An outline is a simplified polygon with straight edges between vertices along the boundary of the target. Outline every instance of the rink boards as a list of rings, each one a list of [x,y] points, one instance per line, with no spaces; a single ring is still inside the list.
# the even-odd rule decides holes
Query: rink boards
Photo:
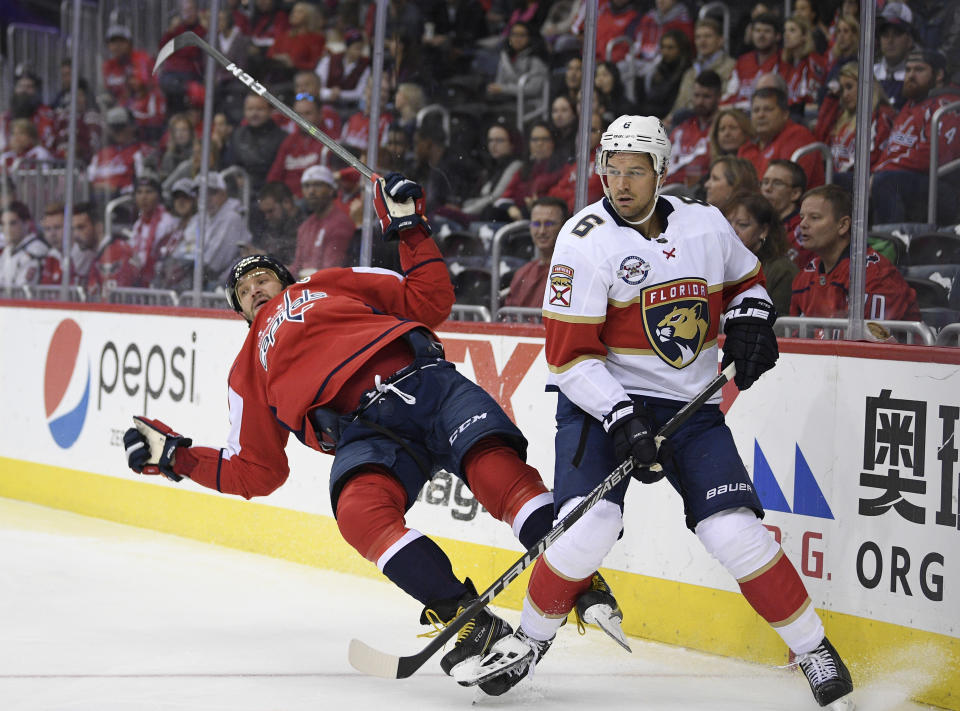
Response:
[[[783,341],[781,363],[745,394],[728,385],[722,407],[767,513],[765,520],[799,569],[836,645],[844,651],[859,682],[881,675],[892,665],[909,671],[917,700],[960,709],[960,446],[960,350]],[[0,301],[0,394],[7,414],[0,432],[0,494],[338,570],[376,577],[377,571],[342,542],[330,513],[327,480],[331,459],[292,441],[287,448],[292,476],[275,494],[251,503],[185,482],[176,485],[159,478],[134,476],[125,466],[121,436],[134,413],[159,418],[202,445],[222,446],[227,436],[226,373],[248,330],[241,320],[204,311],[95,307],[22,306]],[[708,557],[684,525],[681,501],[666,482],[647,486],[633,485],[628,493],[624,536],[607,561],[609,578],[625,611],[627,633],[766,663],[785,663],[786,651],[778,637],[746,605],[729,576]],[[448,324],[442,331],[449,360],[495,396],[530,440],[529,461],[552,481],[555,396],[544,392],[545,370],[542,329]],[[441,539],[460,573],[486,585],[517,558],[520,551],[507,526],[491,519],[458,480],[442,472],[422,493],[407,522]],[[524,587],[515,583],[502,597],[505,605],[520,606]]]

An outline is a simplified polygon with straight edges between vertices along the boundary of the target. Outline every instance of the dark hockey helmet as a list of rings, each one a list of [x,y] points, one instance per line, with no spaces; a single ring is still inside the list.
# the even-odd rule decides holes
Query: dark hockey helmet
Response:
[[[295,280],[290,272],[281,262],[271,255],[262,254],[241,257],[230,268],[226,284],[227,298],[230,305],[237,313],[242,313],[242,309],[236,293],[236,287],[241,278],[248,273],[257,269],[265,269],[272,272],[285,288],[293,284]]]

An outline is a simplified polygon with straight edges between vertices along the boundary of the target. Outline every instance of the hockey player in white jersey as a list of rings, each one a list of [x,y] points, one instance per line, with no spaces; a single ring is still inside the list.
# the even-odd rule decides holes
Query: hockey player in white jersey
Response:
[[[778,348],[772,325],[776,318],[757,258],[745,248],[717,208],[687,199],[659,195],[670,154],[670,144],[661,122],[654,117],[620,116],[604,133],[597,165],[606,197],[575,214],[561,229],[551,265],[543,309],[550,388],[558,390],[554,498],[559,520],[628,456],[641,466],[635,477],[648,484],[665,476],[683,499],[687,525],[710,553],[735,577],[746,600],[777,631],[796,656],[818,703],[825,707],[853,691],[849,673],[829,640],[798,573],[761,521],[763,509],[719,409],[719,393],[666,442],[658,446],[653,434],[717,374],[719,324],[725,318],[724,366],[734,362],[738,388],[747,389],[778,360]],[[514,685],[533,670],[581,594],[591,588],[592,576],[618,539],[623,525],[623,500],[629,480],[611,491],[546,551],[533,567],[518,631],[498,641],[483,660],[454,674],[461,683],[477,683],[497,677]],[[616,636],[620,634],[615,616],[596,606],[586,615]]]

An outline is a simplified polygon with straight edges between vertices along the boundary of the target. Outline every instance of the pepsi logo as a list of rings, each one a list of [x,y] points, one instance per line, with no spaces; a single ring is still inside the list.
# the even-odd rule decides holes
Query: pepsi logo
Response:
[[[69,449],[78,439],[85,421],[89,402],[91,373],[89,357],[80,350],[83,336],[80,326],[73,319],[63,319],[55,329],[48,348],[44,373],[44,402],[47,425],[56,444],[63,449]]]

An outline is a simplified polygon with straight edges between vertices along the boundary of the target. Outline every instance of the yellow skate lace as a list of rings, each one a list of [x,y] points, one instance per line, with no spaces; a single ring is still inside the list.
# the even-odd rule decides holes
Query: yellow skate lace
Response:
[[[448,622],[443,621],[438,614],[432,609],[426,609],[424,614],[429,623],[433,626],[433,629],[417,635],[418,638],[432,638],[436,636],[447,626]],[[476,624],[474,619],[469,620],[458,633],[455,645],[460,643],[471,634]],[[456,614],[458,616],[463,612],[464,608],[460,606]]]

